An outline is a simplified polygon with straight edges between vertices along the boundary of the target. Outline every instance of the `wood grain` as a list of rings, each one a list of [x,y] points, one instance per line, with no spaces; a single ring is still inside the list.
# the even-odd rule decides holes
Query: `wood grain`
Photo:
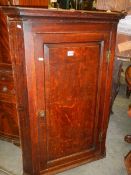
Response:
[[[0,5],[6,5],[21,6],[27,6],[28,8],[28,6],[43,7],[48,7],[48,0],[0,0]]]
[[[99,47],[99,43],[89,44],[91,43],[83,44],[61,44],[50,44],[46,45],[44,50],[45,54],[45,82],[46,86],[45,90],[46,94],[46,110],[47,116],[48,138],[48,160],[49,162],[54,160],[78,153],[89,150],[94,149],[95,145],[94,134],[95,136],[94,129],[98,119],[97,116],[95,117],[96,110],[97,92],[98,87],[99,67],[99,54],[100,52]],[[67,51],[74,51],[74,56],[67,57]],[[96,52],[93,55],[93,59],[91,59],[94,51]],[[94,69],[91,69],[93,65]],[[61,53],[58,55],[59,51]]]
[[[9,0],[0,0],[0,5],[9,5]]]
[[[5,17],[1,10],[0,8],[0,64],[5,63],[7,64],[11,64],[10,56],[9,51],[9,39],[8,35],[7,22],[6,15]]]
[[[13,139],[18,139],[19,137],[18,122],[17,114],[16,109],[16,108],[15,104],[8,103],[0,101],[0,136],[1,136]]]

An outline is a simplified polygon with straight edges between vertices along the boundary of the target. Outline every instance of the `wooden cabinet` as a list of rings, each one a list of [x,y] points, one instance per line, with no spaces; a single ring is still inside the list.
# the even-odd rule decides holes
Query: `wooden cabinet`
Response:
[[[21,139],[23,154],[23,160],[24,172],[31,175],[50,174],[55,173],[104,157],[106,152],[105,146],[106,134],[108,125],[110,109],[110,95],[112,80],[112,74],[114,59],[115,42],[116,38],[117,24],[119,20],[125,14],[117,13],[93,12],[73,11],[66,11],[48,10],[29,8],[3,8],[4,13],[9,17],[8,21],[11,55],[13,66],[13,70],[15,77],[15,82],[17,98],[17,106],[19,115],[21,135]]]
[[[6,17],[0,9],[0,140],[2,137],[2,139],[10,141],[18,144],[19,142],[19,136],[18,117],[16,107],[16,96],[15,91],[14,80],[12,70],[12,63],[10,54],[9,41],[9,37],[7,25],[7,19]]]
[[[48,0],[0,0],[0,5],[6,5],[21,6],[34,6],[38,7],[39,6],[44,7],[48,7]]]

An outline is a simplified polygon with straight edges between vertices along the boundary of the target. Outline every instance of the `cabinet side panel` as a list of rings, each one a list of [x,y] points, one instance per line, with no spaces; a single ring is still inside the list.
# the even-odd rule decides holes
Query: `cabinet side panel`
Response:
[[[24,31],[18,28],[17,29],[17,25],[21,26],[22,29],[22,23],[18,21],[17,22],[11,21],[8,22],[9,26],[9,35],[10,47],[12,62],[13,71],[15,84],[16,90],[17,104],[17,110],[19,119],[20,135],[23,157],[23,162],[24,172],[26,172],[28,174],[33,174],[32,159],[32,151],[31,145],[30,128],[29,120],[28,103],[28,98],[27,87],[26,74],[24,50],[23,32]]]
[[[110,48],[110,57],[107,69],[106,76],[106,90],[105,99],[105,103],[103,111],[103,117],[104,115],[102,123],[103,133],[103,138],[102,149],[105,150],[105,143],[106,137],[109,121],[110,116],[111,100],[112,83],[113,77],[113,70],[115,55],[116,40],[117,30],[117,24],[112,24],[112,29],[110,33],[109,50]]]
[[[18,128],[18,124],[17,117],[16,108],[15,104],[12,104],[0,101],[0,134],[3,135],[4,138],[4,135],[9,136],[7,137],[17,138],[19,134]]]

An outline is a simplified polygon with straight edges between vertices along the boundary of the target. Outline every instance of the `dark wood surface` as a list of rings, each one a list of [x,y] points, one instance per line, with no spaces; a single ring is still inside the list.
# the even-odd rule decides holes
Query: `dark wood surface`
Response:
[[[126,70],[125,73],[125,79],[127,84],[127,88],[126,93],[127,98],[129,98],[131,93],[131,65],[129,65]]]
[[[12,139],[11,138],[13,139],[11,140],[18,139],[19,134],[18,127],[18,120],[17,115],[16,108],[15,104],[5,102],[1,101],[0,102],[0,135],[3,137]]]
[[[0,0],[0,5],[6,5],[19,6],[23,6],[30,7],[28,6],[41,7],[48,7],[48,0]]]
[[[18,113],[19,113],[20,129],[23,154],[23,160],[24,172],[31,175],[53,174],[82,164],[88,162],[99,159],[105,156],[106,151],[105,146],[106,134],[108,125],[110,110],[110,98],[112,82],[112,77],[114,57],[114,52],[116,38],[117,24],[120,18],[124,17],[124,14],[118,13],[92,12],[75,11],[75,12],[68,11],[46,10],[41,9],[9,8],[1,8],[7,16],[10,17],[8,23],[11,53],[16,90]],[[109,56],[109,49],[111,53]]]
[[[18,129],[19,131],[18,123],[18,119],[16,107],[16,98],[15,91],[13,74],[12,69],[12,64],[10,55],[9,42],[9,37],[7,25],[7,19],[6,17],[2,12],[0,8],[0,139],[8,140],[9,141],[18,142],[19,140],[19,134]]]
[[[128,175],[131,175],[131,151],[130,151],[125,158],[125,164],[127,171]]]
[[[9,0],[0,0],[0,5],[9,5]]]
[[[7,21],[6,16],[4,16],[0,8],[0,64],[11,64],[11,61],[9,51],[9,39],[7,25]]]

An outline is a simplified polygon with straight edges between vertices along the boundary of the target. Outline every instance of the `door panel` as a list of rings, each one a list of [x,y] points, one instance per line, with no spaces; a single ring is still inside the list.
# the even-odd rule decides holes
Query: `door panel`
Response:
[[[90,44],[57,44],[45,45],[44,52],[45,50],[45,67],[46,71],[45,76],[46,81],[45,82],[46,102],[47,106],[46,110],[47,116],[47,122],[48,134],[47,138],[48,157],[48,161],[50,161],[84,151],[95,148],[94,132],[94,128],[96,123],[97,118],[95,118],[96,97],[97,93],[99,70],[99,63],[100,47],[99,43],[94,43]],[[92,52],[93,54],[93,60],[92,57]]]

